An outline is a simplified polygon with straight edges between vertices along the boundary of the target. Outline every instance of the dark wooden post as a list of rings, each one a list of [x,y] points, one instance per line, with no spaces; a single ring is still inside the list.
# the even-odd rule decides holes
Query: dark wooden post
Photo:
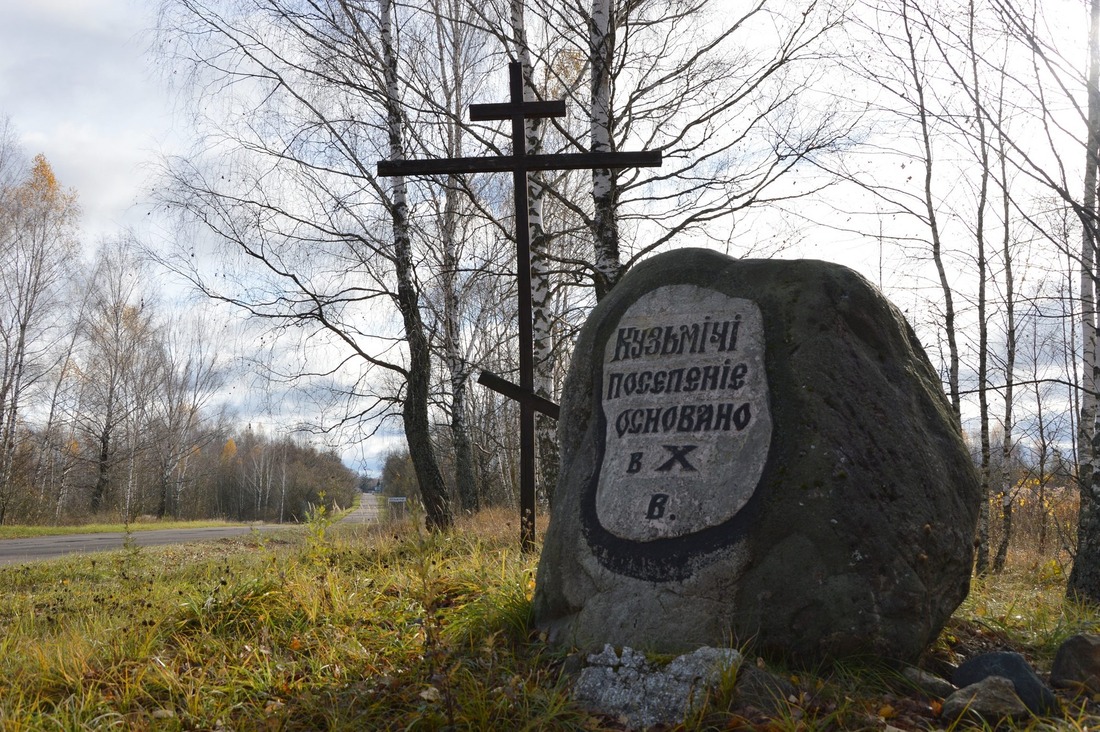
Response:
[[[532,170],[594,169],[661,166],[661,152],[555,154],[551,155],[527,155],[524,133],[525,119],[565,116],[565,101],[523,101],[522,67],[517,61],[509,64],[510,82],[510,101],[506,103],[471,105],[469,109],[471,121],[511,120],[512,155],[492,158],[480,157],[421,160],[379,161],[378,174],[382,177],[512,171],[513,179],[517,255],[520,381],[518,386],[489,372],[482,372],[478,382],[520,402],[520,482],[521,546],[525,552],[533,549],[535,541],[535,410],[558,418],[558,406],[534,394],[534,381],[529,216],[527,173]]]

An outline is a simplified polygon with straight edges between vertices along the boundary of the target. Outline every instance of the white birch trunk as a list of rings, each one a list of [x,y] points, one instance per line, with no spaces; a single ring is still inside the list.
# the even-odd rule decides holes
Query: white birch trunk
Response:
[[[612,0],[593,0],[589,26],[589,62],[591,77],[591,152],[613,152],[613,120],[611,110],[611,69],[613,60],[615,24],[612,14]],[[622,273],[616,216],[616,194],[614,172],[608,169],[596,169],[592,171],[595,290],[597,299],[601,299],[616,284]]]
[[[551,401],[557,401],[554,380],[554,350],[553,315],[551,306],[552,284],[548,265],[549,249],[552,239],[545,230],[543,219],[545,191],[544,174],[540,171],[532,171],[527,174],[531,283],[534,384],[535,393]],[[536,415],[535,434],[538,462],[537,491],[548,503],[552,502],[560,465],[556,435],[557,421],[540,413]],[[525,101],[534,100],[537,96],[533,81],[534,73],[526,32],[524,12],[524,0],[510,0],[510,16],[516,56],[521,66]],[[526,119],[525,124],[525,151],[529,156],[542,153],[540,119]]]

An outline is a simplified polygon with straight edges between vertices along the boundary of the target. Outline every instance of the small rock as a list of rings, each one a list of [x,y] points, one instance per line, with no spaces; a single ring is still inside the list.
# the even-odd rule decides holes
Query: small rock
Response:
[[[942,714],[945,719],[954,721],[966,714],[974,715],[986,721],[995,723],[1007,719],[1017,720],[1029,717],[1029,711],[1027,707],[1016,694],[1013,682],[1008,678],[997,676],[989,676],[951,694],[944,702]]]
[[[960,688],[969,686],[989,677],[998,676],[1009,679],[1013,683],[1016,694],[1032,713],[1040,715],[1056,712],[1059,708],[1057,700],[1053,693],[1040,679],[1021,654],[1012,652],[993,652],[975,656],[959,666],[952,680]]]
[[[588,656],[588,663],[593,666],[600,666],[613,667],[619,665],[619,658],[613,646],[606,643],[602,651]]]
[[[155,719],[160,720],[171,719],[176,716],[174,710],[159,708],[152,712],[151,716]]]
[[[902,676],[922,693],[928,696],[943,699],[951,695],[957,689],[954,685],[939,676],[912,666],[906,666],[902,671]]]
[[[612,646],[606,645],[602,652],[589,655],[589,666],[581,671],[573,688],[573,696],[578,703],[591,711],[623,719],[631,729],[643,729],[658,724],[679,724],[694,705],[706,697],[707,692],[716,687],[724,670],[740,664],[742,657],[736,650],[705,647],[677,658],[662,668],[650,663],[643,654],[625,646],[619,655]]]
[[[1100,693],[1100,636],[1084,634],[1069,637],[1057,651],[1052,667],[1050,677],[1051,685],[1058,688],[1064,688],[1095,693]]]

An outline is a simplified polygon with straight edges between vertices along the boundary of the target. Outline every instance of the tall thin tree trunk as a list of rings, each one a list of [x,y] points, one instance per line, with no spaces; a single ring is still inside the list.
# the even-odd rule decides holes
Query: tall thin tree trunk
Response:
[[[6,496],[12,496],[14,487],[14,479],[13,472],[16,443],[16,431],[26,363],[27,333],[29,314],[22,312],[18,335],[12,356],[10,355],[12,371],[0,429],[0,490]]]
[[[1050,451],[1050,445],[1048,438],[1037,366],[1038,356],[1036,355],[1032,382],[1036,408],[1036,425],[1039,443],[1038,492],[1038,505],[1040,512],[1040,521],[1038,543],[1038,548],[1040,555],[1044,555],[1046,549],[1049,518],[1046,493],[1047,474]],[[1037,322],[1032,323],[1032,353],[1038,355],[1037,342]]]
[[[1097,237],[1097,159],[1100,154],[1100,0],[1090,0],[1088,92],[1088,124],[1084,182],[1080,292],[1083,351],[1081,381],[1081,415],[1078,427],[1077,453],[1080,497],[1077,551],[1067,587],[1067,595],[1096,603],[1100,602],[1100,482],[1097,475],[1097,383],[1098,379],[1095,256]]]
[[[613,152],[613,118],[611,108],[611,74],[614,53],[616,20],[612,16],[612,0],[593,0],[589,26],[589,62],[591,77],[591,152]],[[593,216],[595,292],[597,299],[602,299],[621,278],[623,270],[620,257],[616,210],[618,196],[615,173],[608,169],[595,169],[592,173],[594,212]]]
[[[444,251],[443,258],[443,280],[445,357],[450,374],[451,398],[451,422],[450,426],[454,451],[456,488],[461,509],[472,514],[479,509],[479,490],[474,471],[472,447],[466,416],[466,391],[470,374],[470,368],[462,352],[459,323],[458,282],[457,276],[459,264],[456,239],[458,190],[452,185],[445,190],[444,218],[442,235]],[[452,151],[452,156],[458,156],[458,152]]]
[[[424,503],[427,527],[432,530],[447,529],[452,521],[449,497],[436,457],[430,434],[429,400],[431,373],[431,360],[429,344],[419,309],[419,298],[414,279],[405,182],[403,177],[394,177],[390,205],[393,232],[395,273],[397,280],[397,304],[402,316],[409,356],[406,378],[406,390],[402,413],[406,439]],[[394,21],[391,0],[380,0],[381,37],[387,90],[386,100],[390,158],[395,160],[405,158],[403,125],[398,88],[397,55],[393,40]]]
[[[531,260],[531,282],[534,389],[538,395],[551,401],[556,401],[554,386],[554,336],[551,304],[552,284],[548,260],[552,238],[545,230],[543,215],[545,193],[544,174],[540,171],[530,171],[528,175],[528,211]],[[539,412],[536,416],[536,441],[538,457],[538,491],[548,502],[552,502],[560,466],[556,435],[557,421]],[[525,100],[536,99],[531,56],[526,34],[523,0],[511,0],[511,21],[517,57],[521,65]],[[526,155],[536,155],[542,152],[540,119],[533,118],[525,120],[525,139]]]
[[[109,486],[110,453],[111,445],[111,430],[105,427],[99,437],[99,451],[96,466],[96,481],[91,500],[91,514],[96,514],[104,507],[108,496]]]
[[[459,278],[460,256],[459,224],[461,195],[458,177],[452,177],[445,188],[443,216],[441,227],[444,349],[444,359],[449,372],[451,392],[451,432],[454,455],[454,476],[459,505],[464,512],[473,513],[479,509],[479,488],[474,470],[472,446],[466,415],[466,395],[471,369],[462,347]],[[457,16],[455,4],[450,2],[446,13],[437,13],[435,19],[440,62],[440,77],[449,80],[442,88],[450,118],[447,123],[447,156],[454,158],[463,156],[464,128],[461,120],[466,104],[463,71],[468,42],[467,37],[468,29]]]
[[[952,288],[948,279],[943,254],[943,249],[932,186],[934,177],[934,159],[929,116],[926,101],[924,80],[920,70],[920,60],[917,56],[916,42],[908,13],[912,3],[908,0],[902,2],[902,12],[909,56],[909,72],[912,76],[918,103],[918,117],[920,125],[924,167],[923,191],[926,214],[932,245],[932,254],[944,299],[944,328],[948,346],[948,390],[954,416],[961,429],[961,401],[959,383],[959,356],[956,338],[955,313]]]
[[[1002,456],[1001,489],[1002,534],[993,563],[993,572],[1002,572],[1006,565],[1008,549],[1013,529],[1013,491],[1012,462],[1014,422],[1014,377],[1017,347],[1017,341],[1014,294],[1013,255],[1011,244],[1012,239],[1009,227],[1011,204],[1008,192],[1007,156],[1003,137],[999,137],[999,156],[998,157],[1002,191],[1002,214],[1004,225],[1002,242],[1004,269],[1006,324],[1006,340],[1004,374],[1005,381],[1003,431],[1001,452]],[[1043,471],[1041,467],[1039,481],[1043,481]],[[1042,427],[1040,423],[1040,439],[1042,439]],[[1041,449],[1044,453],[1047,447],[1043,444]],[[1040,457],[1041,466],[1046,455]],[[1003,89],[1000,98],[1004,99]],[[1040,509],[1045,509],[1040,503]]]
[[[978,317],[978,385],[982,496],[982,503],[979,519],[976,558],[976,571],[980,574],[986,574],[990,568],[990,500],[992,492],[990,423],[989,404],[987,293],[987,254],[985,225],[990,173],[989,148],[979,84],[977,52],[974,43],[975,10],[973,0],[969,1],[968,8],[968,43],[972,76],[972,98],[978,137],[980,172],[980,187],[976,210],[976,223],[975,234],[977,249],[978,285],[977,313]]]

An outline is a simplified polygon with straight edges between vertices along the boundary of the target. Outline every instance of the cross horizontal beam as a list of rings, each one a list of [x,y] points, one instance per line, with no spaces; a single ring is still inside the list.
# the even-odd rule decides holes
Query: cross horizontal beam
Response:
[[[489,371],[482,371],[479,376],[478,383],[520,403],[528,402],[534,410],[546,415],[555,420],[559,419],[561,406],[540,396],[532,391],[523,388]]]
[[[381,161],[376,165],[380,177],[489,172],[502,172],[550,170],[597,169],[615,169],[633,167],[659,167],[662,163],[662,153],[658,151],[643,151],[637,152],[589,153],[532,155],[489,157],[473,157],[442,159]]]
[[[564,117],[566,113],[566,105],[564,100],[541,101],[476,104],[469,106],[470,121],[485,121],[511,119],[517,117],[522,119],[531,118]]]

